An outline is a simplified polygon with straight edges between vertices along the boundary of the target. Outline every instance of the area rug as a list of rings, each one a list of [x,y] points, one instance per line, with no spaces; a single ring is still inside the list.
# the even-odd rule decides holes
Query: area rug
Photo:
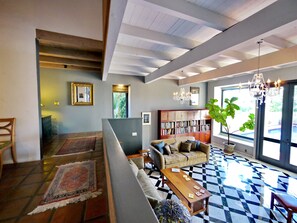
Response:
[[[102,190],[97,190],[96,167],[96,160],[91,160],[89,161],[77,162],[64,165],[58,167],[58,170],[55,176],[45,194],[39,206],[27,215],[30,215],[46,211],[46,210],[65,206],[68,204],[83,201],[92,198],[96,197],[102,193]]]
[[[80,153],[84,153],[89,151],[93,151],[95,148],[96,141],[96,137],[84,137],[82,138],[72,138],[66,139],[65,143],[63,145],[58,151],[55,155],[57,156],[64,155],[68,155]]]

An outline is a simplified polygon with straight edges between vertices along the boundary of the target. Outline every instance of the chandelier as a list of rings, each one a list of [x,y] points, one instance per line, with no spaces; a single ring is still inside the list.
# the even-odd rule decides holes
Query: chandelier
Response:
[[[250,95],[254,97],[257,103],[257,109],[259,103],[260,105],[264,102],[265,104],[265,97],[268,96],[274,96],[280,93],[280,87],[281,81],[279,78],[278,80],[274,82],[274,87],[272,90],[270,87],[271,82],[269,78],[266,83],[263,74],[259,72],[260,66],[260,46],[263,41],[264,40],[261,40],[257,42],[259,46],[258,51],[258,66],[257,73],[255,73],[251,81],[248,82],[249,89]]]
[[[185,101],[189,101],[191,98],[191,92],[186,92],[184,88],[180,88],[180,91],[178,92],[174,92],[173,95],[173,100],[179,101],[182,105]]]

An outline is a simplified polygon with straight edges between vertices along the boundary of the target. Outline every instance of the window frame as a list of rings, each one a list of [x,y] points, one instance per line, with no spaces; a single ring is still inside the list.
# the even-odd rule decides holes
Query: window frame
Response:
[[[224,92],[228,91],[229,90],[238,90],[238,87],[232,86],[228,87],[222,87],[221,90],[221,106],[225,105],[224,104]],[[241,135],[233,133],[230,133],[230,136],[233,137],[240,139],[242,139],[246,141],[254,141],[254,138]],[[226,131],[224,131],[224,129],[221,123],[220,125],[220,134],[227,135]],[[248,86],[243,86],[239,89],[241,90],[244,89],[248,89]],[[254,104],[254,109],[256,109],[256,101]]]
[[[125,95],[126,112],[126,117],[120,117],[123,118],[128,118],[129,116],[129,87],[131,86],[127,85],[113,85],[112,88],[112,117],[115,118],[116,118],[114,112],[114,93],[124,93]]]

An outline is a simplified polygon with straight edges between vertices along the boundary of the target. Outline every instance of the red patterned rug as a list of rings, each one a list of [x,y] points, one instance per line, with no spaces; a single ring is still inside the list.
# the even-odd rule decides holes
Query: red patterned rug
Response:
[[[46,210],[65,206],[68,204],[86,200],[90,198],[93,198],[101,194],[103,192],[101,190],[97,190],[96,167],[96,160],[92,160],[88,161],[71,163],[65,165],[59,166],[56,174],[42,200],[39,206],[27,215],[30,215],[46,211]]]
[[[63,145],[58,151],[56,154],[57,155],[69,155],[77,153],[82,153],[92,151],[95,149],[96,139],[96,137],[85,137],[83,138],[72,138],[66,139],[65,143]]]

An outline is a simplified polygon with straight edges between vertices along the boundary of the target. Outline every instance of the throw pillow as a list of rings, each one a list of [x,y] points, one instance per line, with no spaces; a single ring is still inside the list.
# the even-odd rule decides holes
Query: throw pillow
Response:
[[[189,143],[193,143],[192,144],[191,150],[193,151],[197,150],[196,151],[200,150],[200,141],[198,140],[188,140],[185,142]]]
[[[176,142],[174,143],[169,145],[170,147],[171,152],[172,154],[177,153],[179,152],[178,143]]]
[[[164,149],[164,154],[166,155],[170,155],[171,153],[170,146],[167,144],[165,144]]]
[[[193,140],[187,140],[186,143],[191,143],[191,150],[194,151],[196,150],[196,141],[195,140],[191,141]]]
[[[182,142],[181,144],[180,151],[183,152],[190,152],[191,150],[191,148],[192,144],[190,143]]]
[[[154,147],[162,154],[164,154],[164,149],[162,148],[166,145],[165,144],[162,140],[160,143],[154,144]]]
[[[200,141],[198,140],[196,140],[196,150],[200,150]]]

